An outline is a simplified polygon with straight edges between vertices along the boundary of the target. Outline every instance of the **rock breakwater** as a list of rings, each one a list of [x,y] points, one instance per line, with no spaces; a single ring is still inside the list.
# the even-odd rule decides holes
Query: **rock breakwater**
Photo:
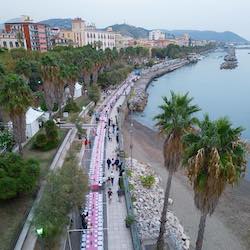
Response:
[[[153,80],[165,74],[173,71],[189,63],[190,62],[186,59],[176,59],[172,60],[168,60],[161,63],[155,65],[148,69],[144,70],[142,70],[140,78],[135,84],[133,92],[128,102],[129,104],[129,108],[134,111],[142,112],[144,109],[147,103],[148,95],[146,91],[147,87],[150,83]]]
[[[132,164],[133,164],[132,168],[131,166],[130,158],[126,161],[129,171],[129,181],[131,188],[131,192],[133,203],[134,211],[138,227],[139,234],[142,242],[150,241],[156,242],[159,233],[160,223],[160,219],[163,206],[164,198],[164,192],[160,185],[160,179],[156,175],[150,166],[133,159]],[[168,211],[167,216],[166,231],[166,235],[165,239],[170,249],[180,250],[184,250],[189,249],[190,243],[189,237],[185,234],[183,226],[180,223],[178,219],[172,211]],[[155,176],[155,182],[151,188],[146,188],[142,185],[141,178],[147,176]]]

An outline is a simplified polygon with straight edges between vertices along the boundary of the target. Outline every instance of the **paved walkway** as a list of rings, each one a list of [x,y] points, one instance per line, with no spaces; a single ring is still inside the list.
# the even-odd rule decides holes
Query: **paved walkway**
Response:
[[[125,225],[124,221],[127,215],[125,200],[125,196],[121,197],[121,202],[118,201],[118,197],[117,193],[118,187],[119,171],[113,170],[115,176],[114,180],[114,184],[112,188],[113,196],[112,194],[112,199],[109,203],[107,196],[107,214],[108,234],[108,250],[131,250],[133,249],[130,231]],[[107,140],[106,155],[106,159],[108,158],[112,159],[112,158],[116,159],[116,154],[115,149],[117,148],[116,135],[112,133],[112,127],[110,127],[110,136],[112,137],[112,141]],[[123,103],[125,99],[125,96],[121,96],[116,103],[114,107],[111,112],[110,117],[115,124],[116,121],[115,117],[117,114],[117,107]],[[108,177],[110,176],[112,170],[112,166],[109,171],[106,163],[105,170],[105,176]],[[105,191],[107,195],[108,187]]]

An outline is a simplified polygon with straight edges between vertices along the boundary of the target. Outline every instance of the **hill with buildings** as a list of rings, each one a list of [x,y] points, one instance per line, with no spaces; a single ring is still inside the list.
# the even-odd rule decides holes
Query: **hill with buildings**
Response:
[[[233,32],[228,31],[222,32],[209,31],[189,30],[166,30],[162,29],[162,31],[166,32],[169,36],[181,36],[186,33],[188,33],[191,37],[192,38],[196,40],[213,40],[221,42],[231,42],[244,43],[248,42],[247,40]],[[148,37],[150,30],[144,28],[126,24],[117,24],[110,26],[114,31],[119,32],[123,35],[132,37],[136,39],[141,38],[148,38]],[[57,18],[55,19],[50,19],[42,21],[40,22],[46,24],[47,24],[53,27],[57,27],[66,29],[70,29],[71,27],[71,20],[73,20],[69,18],[63,19]]]

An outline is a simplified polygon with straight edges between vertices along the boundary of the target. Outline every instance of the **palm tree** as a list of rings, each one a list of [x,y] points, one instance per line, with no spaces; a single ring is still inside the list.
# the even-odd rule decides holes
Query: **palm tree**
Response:
[[[177,171],[181,163],[181,159],[183,150],[182,137],[184,133],[191,129],[193,125],[197,123],[197,119],[192,115],[200,110],[198,106],[191,104],[193,98],[188,97],[188,92],[184,95],[175,94],[175,93],[171,91],[171,98],[163,97],[164,104],[159,107],[163,111],[153,119],[158,120],[156,125],[159,129],[161,134],[165,135],[166,137],[163,148],[164,161],[164,165],[168,172],[168,177],[167,184],[165,192],[164,203],[161,218],[161,222],[159,236],[157,242],[157,250],[162,250],[164,246],[164,235],[166,230],[165,226],[166,222],[166,217],[168,206],[168,202],[170,191],[172,178],[173,174]]]
[[[85,86],[86,87],[88,87],[90,85],[91,77],[91,73],[93,69],[94,66],[92,62],[89,58],[87,58],[83,60],[82,67],[83,78]],[[82,86],[82,95],[84,95],[84,89]]]
[[[218,203],[219,199],[227,184],[231,184],[232,185],[238,182],[240,178],[244,175],[246,167],[246,149],[244,143],[240,140],[240,136],[243,129],[240,127],[232,128],[232,125],[227,118],[222,118],[212,122],[207,115],[206,115],[203,121],[200,122],[200,129],[195,131],[190,132],[183,137],[185,148],[183,162],[187,169],[187,174],[194,190],[194,203],[201,213],[199,228],[196,244],[196,250],[201,250],[202,247],[207,215],[212,215]]]
[[[52,117],[52,111],[54,106],[55,100],[55,82],[57,79],[59,72],[58,66],[56,63],[54,58],[50,55],[46,54],[41,59],[41,63],[40,67],[41,75],[43,82],[43,88],[46,105],[49,112],[50,118]]]
[[[26,139],[26,119],[25,115],[28,108],[32,103],[33,99],[32,97],[32,93],[29,87],[22,77],[15,74],[7,74],[4,78],[2,83],[0,87],[0,104],[5,110],[8,113],[13,125],[13,132],[15,141],[18,145],[19,149],[19,153],[22,154],[22,144]]]
[[[71,63],[68,67],[68,70],[67,81],[70,93],[71,99],[75,98],[74,97],[75,89],[75,85],[77,81],[79,78],[79,68],[76,66],[72,64]]]

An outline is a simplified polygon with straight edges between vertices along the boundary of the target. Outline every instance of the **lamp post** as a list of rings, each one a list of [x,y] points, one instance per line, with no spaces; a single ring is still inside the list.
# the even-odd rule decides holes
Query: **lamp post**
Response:
[[[43,234],[43,228],[39,228],[35,230],[37,231],[36,232],[38,236],[40,243],[40,249],[43,250],[45,249],[44,246],[43,236],[42,238]]]

